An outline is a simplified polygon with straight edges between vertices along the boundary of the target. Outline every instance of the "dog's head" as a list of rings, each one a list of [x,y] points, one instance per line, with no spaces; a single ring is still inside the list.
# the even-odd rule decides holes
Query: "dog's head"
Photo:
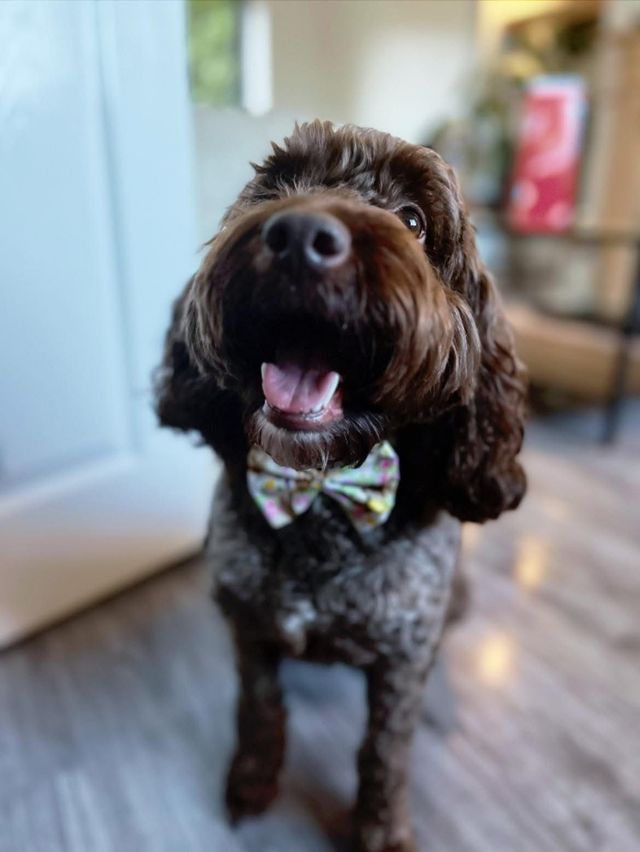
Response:
[[[490,479],[490,517],[518,502],[525,481],[515,458],[521,444],[523,387],[510,336],[491,281],[478,258],[474,238],[453,172],[434,151],[372,130],[315,122],[298,127],[264,162],[229,211],[186,295],[182,328],[188,354],[201,373],[241,400],[248,441],[262,446],[277,462],[301,469],[360,463],[379,439],[410,424],[437,424],[447,415],[448,475],[475,502],[486,500],[479,479]]]

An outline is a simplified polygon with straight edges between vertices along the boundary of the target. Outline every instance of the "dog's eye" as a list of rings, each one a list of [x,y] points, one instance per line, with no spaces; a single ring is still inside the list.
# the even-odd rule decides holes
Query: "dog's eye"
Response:
[[[425,221],[421,212],[416,208],[412,206],[405,206],[396,211],[396,214],[411,233],[420,239],[424,237],[426,229]]]

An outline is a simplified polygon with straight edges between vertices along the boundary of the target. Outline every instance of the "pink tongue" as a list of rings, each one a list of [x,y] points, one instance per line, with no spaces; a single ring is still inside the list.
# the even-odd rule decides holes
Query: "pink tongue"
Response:
[[[279,365],[267,363],[262,366],[262,387],[265,398],[269,405],[286,413],[303,413],[326,407],[331,399],[339,381],[339,375],[334,372],[310,368],[305,369],[293,363]]]

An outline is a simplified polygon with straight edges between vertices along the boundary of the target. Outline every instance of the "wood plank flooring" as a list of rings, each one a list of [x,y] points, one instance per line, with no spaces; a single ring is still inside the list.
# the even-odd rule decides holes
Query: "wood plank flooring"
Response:
[[[483,528],[469,527],[464,541],[473,586],[473,604],[464,622],[450,632],[427,692],[424,717],[413,752],[413,801],[422,852],[633,852],[640,849],[640,410],[637,406],[617,448],[602,450],[592,442],[589,418],[566,418],[532,426],[525,455],[532,489],[521,510]],[[170,571],[3,654],[0,658],[0,852],[327,852],[348,849],[347,809],[355,787],[353,757],[365,715],[360,676],[344,668],[320,669],[289,663],[284,672],[290,707],[290,744],[282,798],[268,815],[230,830],[219,807],[222,774],[231,746],[235,686],[225,628],[209,602],[204,571],[197,562]]]

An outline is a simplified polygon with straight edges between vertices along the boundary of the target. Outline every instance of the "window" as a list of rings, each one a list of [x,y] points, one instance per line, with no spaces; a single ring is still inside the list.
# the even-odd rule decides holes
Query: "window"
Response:
[[[196,102],[218,107],[238,105],[240,101],[241,78],[240,69],[240,33],[241,3],[236,0],[188,0],[188,35],[189,71],[192,99]]]

